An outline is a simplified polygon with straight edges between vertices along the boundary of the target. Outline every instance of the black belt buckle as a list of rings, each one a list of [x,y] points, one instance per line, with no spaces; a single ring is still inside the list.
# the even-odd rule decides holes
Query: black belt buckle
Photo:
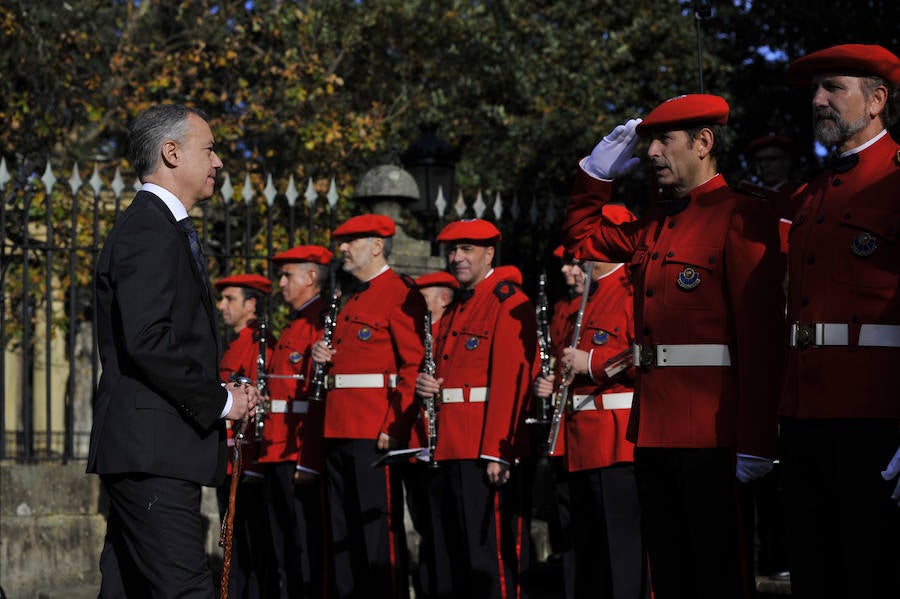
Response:
[[[813,338],[813,327],[809,325],[803,325],[795,324],[794,345],[799,348],[805,348],[811,345]]]
[[[656,363],[656,349],[655,345],[642,345],[640,346],[639,359],[639,367],[645,370]]]

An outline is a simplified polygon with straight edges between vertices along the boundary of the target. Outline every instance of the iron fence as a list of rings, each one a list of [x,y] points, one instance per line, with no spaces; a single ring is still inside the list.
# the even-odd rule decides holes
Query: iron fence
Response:
[[[67,179],[59,180],[48,162],[41,175],[34,164],[21,164],[10,173],[5,159],[0,159],[0,237],[3,241],[0,274],[0,372],[3,376],[3,393],[0,402],[0,458],[24,461],[85,459],[87,453],[92,398],[100,373],[95,330],[91,323],[94,310],[92,289],[93,267],[105,237],[122,210],[126,209],[139,182],[125,183],[119,163],[96,163],[86,182],[75,163]],[[247,173],[236,190],[227,174],[215,196],[192,210],[210,265],[210,276],[216,278],[236,272],[254,272],[273,278],[271,255],[301,242],[328,245],[336,220],[350,215],[357,209],[346,190],[340,192],[335,179],[308,180],[302,192],[291,174],[277,186],[271,175],[263,177]],[[558,216],[555,198],[541,206],[533,196],[527,210],[521,209],[515,193],[504,204],[499,193],[487,201],[479,190],[470,204],[460,192],[451,205],[439,190],[431,211],[436,221],[423,229],[438,230],[442,223],[462,217],[483,217],[495,221],[504,233],[504,263],[517,265],[529,281],[540,268],[554,237],[547,234]]]

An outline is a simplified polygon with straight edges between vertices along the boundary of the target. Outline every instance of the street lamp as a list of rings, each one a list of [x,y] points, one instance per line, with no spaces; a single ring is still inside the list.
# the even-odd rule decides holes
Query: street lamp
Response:
[[[459,159],[459,151],[437,136],[435,124],[427,124],[421,127],[421,136],[404,151],[401,158],[405,170],[409,172],[416,181],[419,191],[419,200],[409,205],[409,210],[422,221],[428,239],[434,239],[438,225],[435,203],[440,188],[444,198],[454,197],[455,189],[454,182],[455,166]]]

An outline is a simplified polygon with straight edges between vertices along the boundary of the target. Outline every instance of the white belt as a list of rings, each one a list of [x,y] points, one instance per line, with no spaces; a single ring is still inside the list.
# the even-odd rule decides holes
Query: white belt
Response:
[[[351,389],[374,388],[385,388],[385,375],[380,374],[347,374],[331,375],[326,378],[326,389]],[[393,388],[397,386],[397,374],[392,374],[388,376],[388,387]]]
[[[441,390],[440,395],[442,403],[460,403],[464,401],[464,388],[446,388]],[[481,403],[486,402],[488,394],[488,387],[473,387],[469,389],[469,397],[468,401],[471,403],[479,402]]]
[[[608,393],[602,394],[602,407],[604,410],[627,409],[631,409],[633,398],[633,392],[618,392],[616,393]],[[591,395],[574,395],[572,399],[574,411],[597,410],[595,396]]]
[[[652,365],[659,367],[695,366],[731,366],[729,346],[722,344],[659,344],[650,346],[634,344],[634,364],[644,368]]]
[[[810,325],[801,325],[795,323],[791,326],[790,345],[794,347],[849,346],[849,325],[844,323],[814,323]],[[868,347],[900,347],[900,325],[868,324],[861,324],[858,345]]]
[[[295,414],[305,414],[308,412],[309,404],[309,400],[295,400],[291,402],[291,412]],[[285,400],[271,400],[269,410],[272,413],[287,413],[288,409],[288,402]]]

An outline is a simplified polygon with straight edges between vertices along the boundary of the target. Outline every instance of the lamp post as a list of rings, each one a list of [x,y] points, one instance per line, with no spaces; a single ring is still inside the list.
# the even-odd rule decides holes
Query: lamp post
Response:
[[[405,150],[401,157],[404,169],[410,173],[416,181],[419,191],[419,200],[410,204],[407,208],[424,223],[426,238],[432,243],[441,225],[435,203],[440,189],[445,199],[453,197],[455,190],[454,182],[455,166],[459,159],[459,151],[437,136],[437,124],[427,124],[421,127],[421,136]]]

